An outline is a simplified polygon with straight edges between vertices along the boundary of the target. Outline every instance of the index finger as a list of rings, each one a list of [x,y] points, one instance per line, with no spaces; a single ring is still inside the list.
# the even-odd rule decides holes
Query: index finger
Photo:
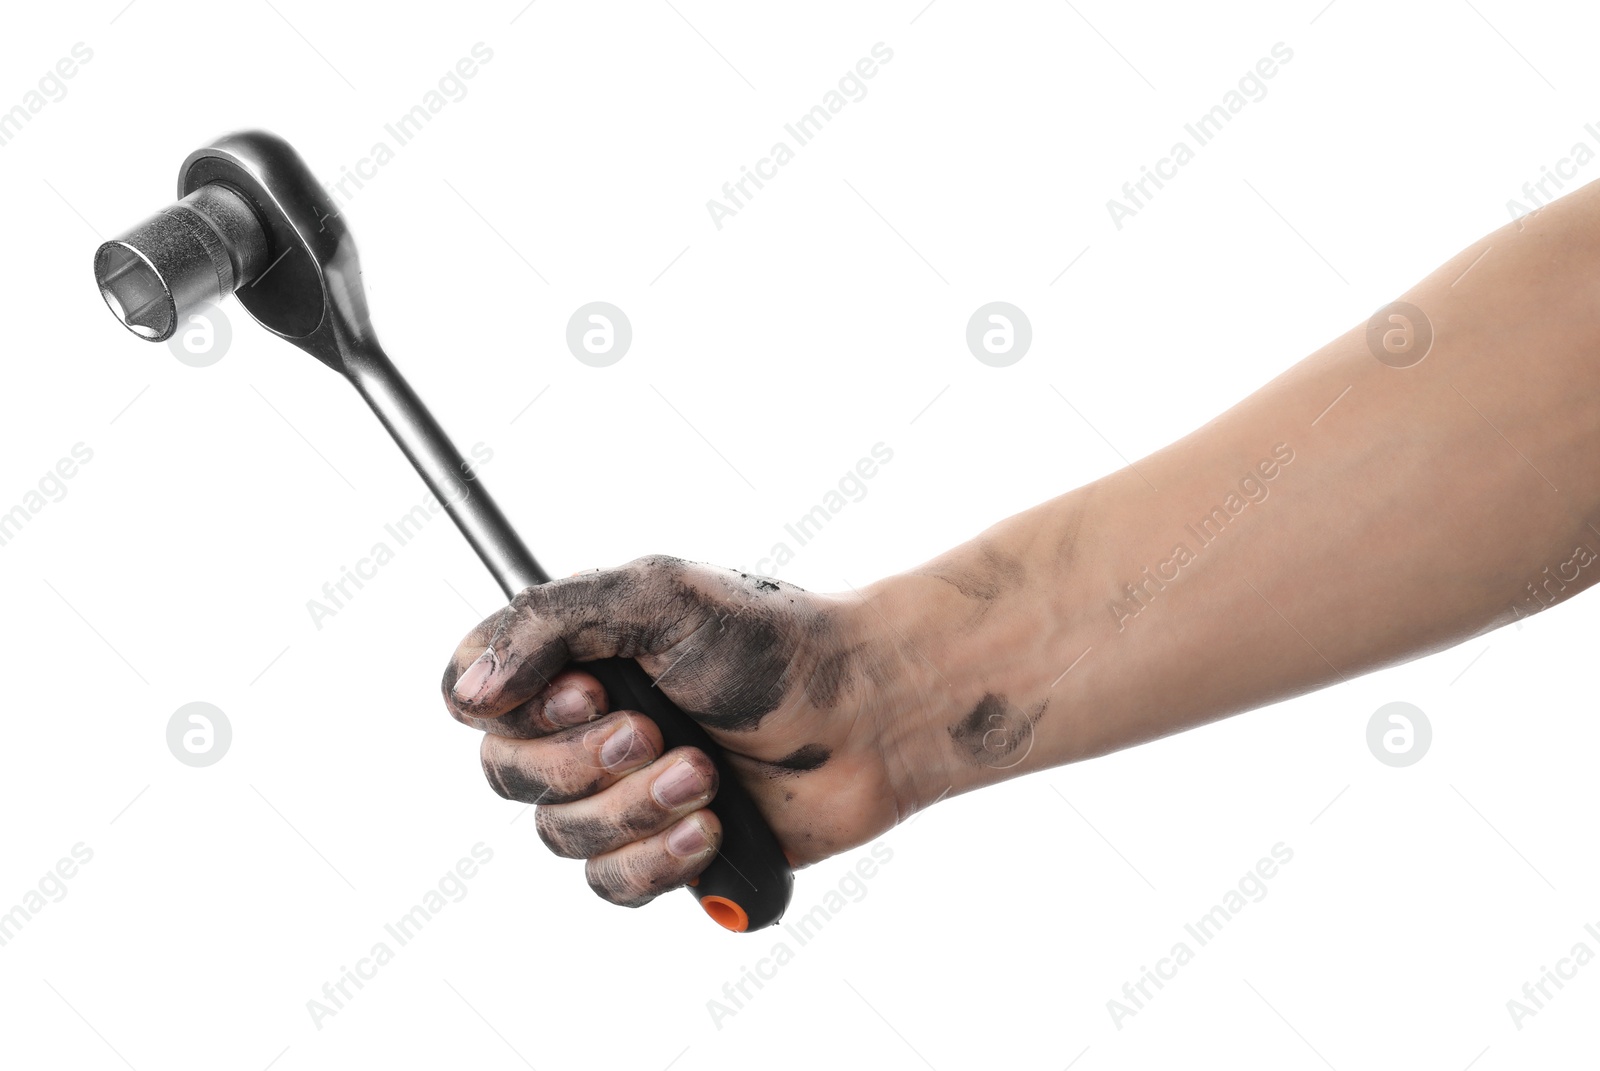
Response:
[[[501,717],[549,688],[559,669],[569,661],[585,661],[616,656],[639,657],[664,651],[681,637],[696,605],[692,591],[681,581],[682,561],[668,558],[644,558],[614,570],[597,570],[522,590],[509,605],[477,626],[459,645],[444,674],[442,688],[447,706],[461,720]]]

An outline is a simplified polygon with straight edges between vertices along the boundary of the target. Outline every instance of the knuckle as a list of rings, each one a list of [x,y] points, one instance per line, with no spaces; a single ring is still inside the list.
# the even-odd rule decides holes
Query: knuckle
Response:
[[[590,859],[586,867],[586,879],[592,891],[611,904],[624,907],[640,907],[654,899],[658,893],[645,890],[633,879],[630,868],[613,858]]]
[[[660,574],[677,575],[684,571],[690,564],[683,559],[665,554],[650,554],[633,559],[626,568],[644,574]]]
[[[542,806],[536,811],[535,824],[540,838],[553,853],[568,858],[595,858],[654,835],[672,816],[655,801],[648,796],[597,812],[591,802],[576,806]]]
[[[619,821],[610,816],[575,812],[559,805],[554,807],[540,807],[536,812],[536,828],[542,840],[554,854],[568,858],[593,859],[622,847],[639,837],[639,830],[635,824],[626,819]]]
[[[564,804],[590,796],[604,786],[608,775],[597,759],[595,744],[585,737],[592,729],[580,726],[555,735],[528,740],[488,733],[484,737],[479,754],[485,775],[492,787],[504,798],[530,804]]]
[[[589,858],[608,850],[614,837],[609,824],[593,818],[577,818],[563,813],[559,807],[540,806],[535,813],[535,827],[541,840],[552,853],[565,858]]]
[[[535,828],[540,839],[553,854],[564,857],[571,857],[565,849],[565,843],[560,832],[558,819],[552,816],[550,808],[541,806],[535,810]]]
[[[681,863],[670,856],[663,850],[646,852],[641,851],[623,852],[590,859],[586,867],[586,874],[591,888],[604,899],[619,906],[636,907],[650,902],[663,893],[681,886],[688,878]]]
[[[486,778],[493,789],[505,799],[528,803],[535,802],[545,797],[550,791],[550,784],[486,745],[480,752],[480,759]],[[486,743],[497,738],[485,736]]]

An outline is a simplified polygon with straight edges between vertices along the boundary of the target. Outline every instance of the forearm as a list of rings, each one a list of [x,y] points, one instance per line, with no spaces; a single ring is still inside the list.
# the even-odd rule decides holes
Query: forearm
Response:
[[[1431,320],[1435,339],[1425,360],[1403,369],[1375,359],[1362,323],[1203,428],[1130,467],[997,525],[974,541],[869,593],[908,648],[926,733],[910,749],[906,775],[920,800],[1131,745],[1433,651],[1574,594],[1600,577],[1600,531],[1600,396],[1600,191],[1591,186],[1463,251],[1403,297]]]

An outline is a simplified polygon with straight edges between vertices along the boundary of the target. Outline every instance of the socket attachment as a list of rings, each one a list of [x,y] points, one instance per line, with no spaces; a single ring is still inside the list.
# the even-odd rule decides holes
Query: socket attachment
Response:
[[[214,182],[201,186],[121,236],[100,246],[94,258],[95,276],[104,300],[125,326],[142,338],[159,342],[171,337],[188,314],[205,303],[217,303],[257,277],[268,265],[268,236],[250,202],[230,187]]]

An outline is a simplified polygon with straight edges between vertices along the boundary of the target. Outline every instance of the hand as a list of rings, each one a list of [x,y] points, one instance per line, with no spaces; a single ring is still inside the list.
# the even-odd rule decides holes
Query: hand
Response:
[[[636,907],[689,880],[706,867],[720,841],[714,766],[697,748],[679,748],[664,755],[657,726],[637,712],[611,711],[599,681],[565,664],[615,656],[634,658],[678,706],[704,725],[723,748],[793,864],[801,867],[872,839],[921,805],[897,745],[906,734],[891,697],[907,672],[898,644],[884,642],[882,614],[861,596],[820,596],[779,581],[665,557],[650,557],[529,588],[466,636],[446,670],[441,689],[454,717],[485,732],[480,755],[488,781],[504,797],[539,806],[535,820],[542,839],[558,855],[586,859],[590,887],[612,903]]]

